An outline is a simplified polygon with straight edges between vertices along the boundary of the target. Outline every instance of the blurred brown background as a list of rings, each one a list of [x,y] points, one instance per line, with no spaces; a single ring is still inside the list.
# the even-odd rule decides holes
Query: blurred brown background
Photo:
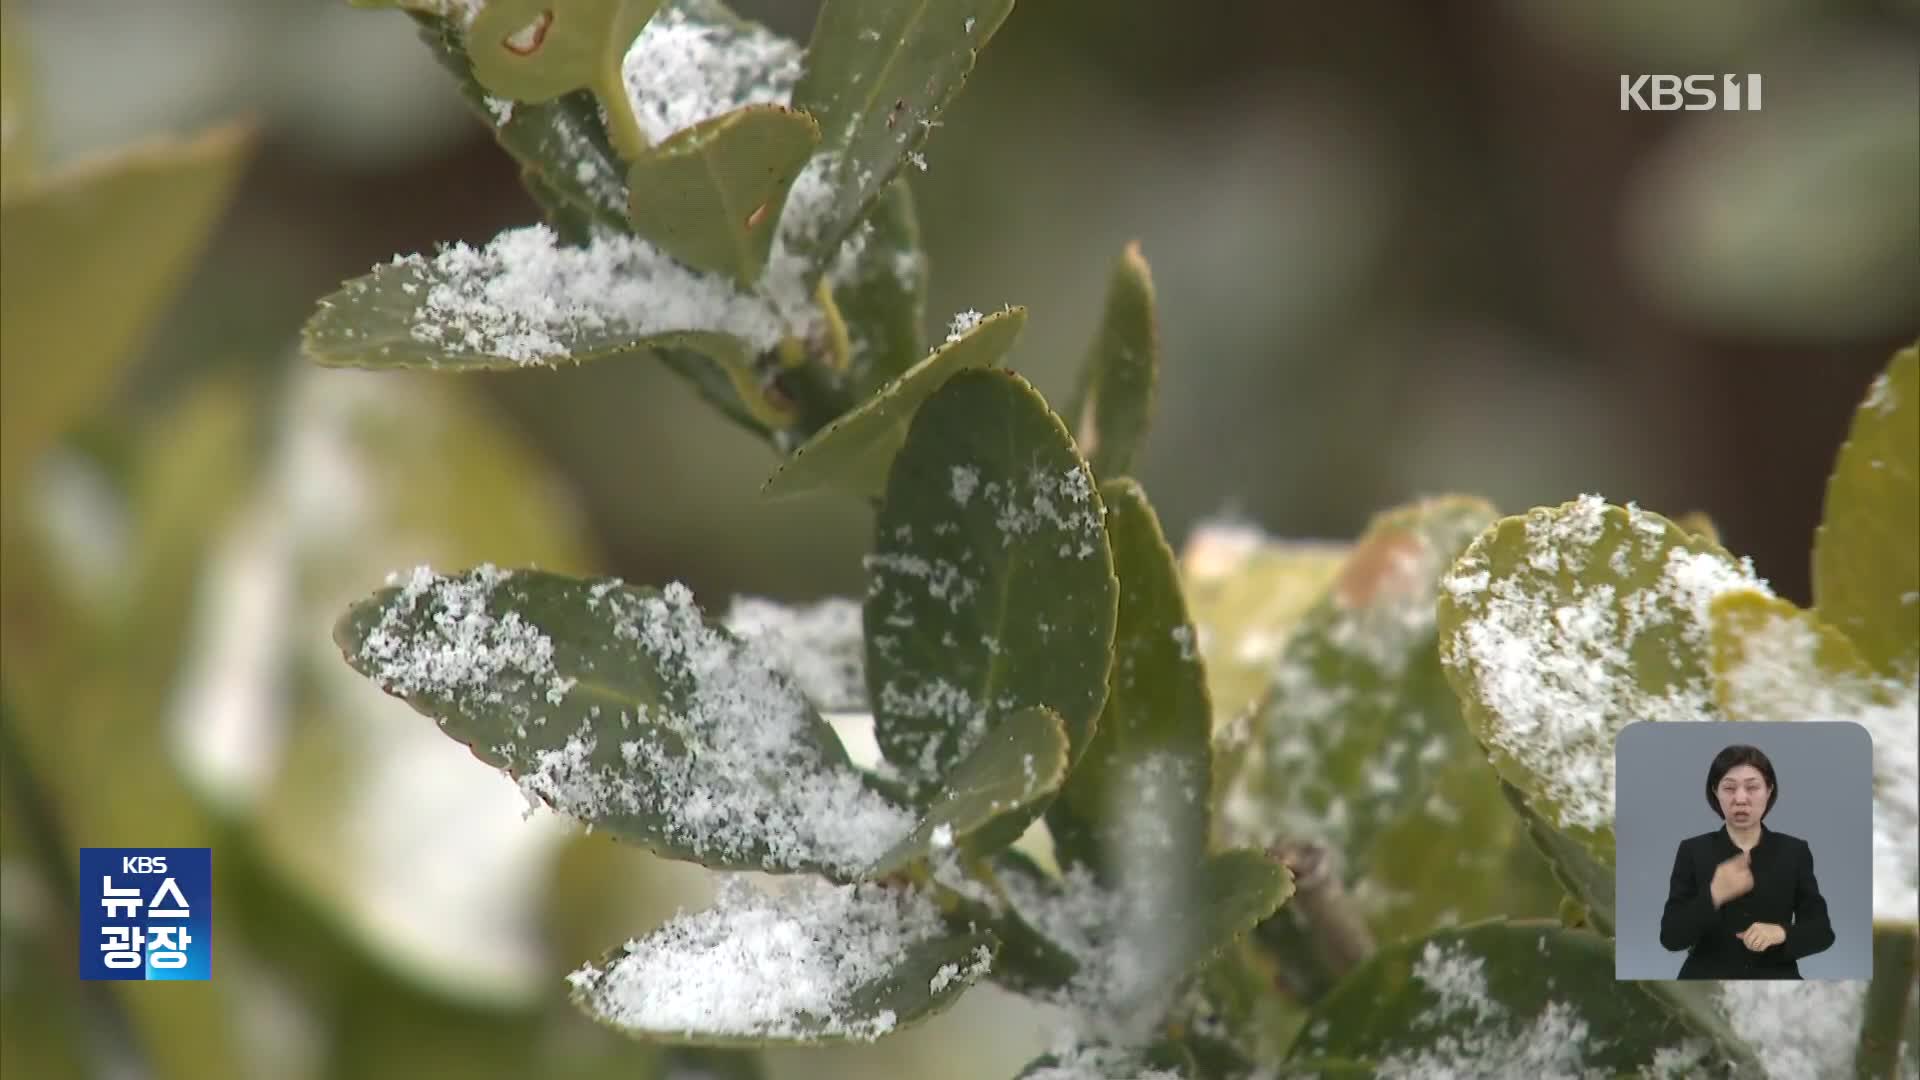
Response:
[[[1165,361],[1158,416],[1140,471],[1176,545],[1198,521],[1232,515],[1288,537],[1353,537],[1375,512],[1438,491],[1483,494],[1510,512],[1594,492],[1670,514],[1704,510],[1780,593],[1803,603],[1827,468],[1869,379],[1920,326],[1920,4],[1910,0],[1663,0],[1180,4],[1127,0],[1023,0],[993,42],[912,177],[933,272],[928,317],[1025,304],[1031,319],[1011,362],[1060,400],[1091,337],[1111,259],[1137,237],[1156,277]],[[385,869],[334,897],[323,866],[288,875],[389,960],[315,962],[295,944],[224,945],[215,1027],[234,1029],[274,1076],[476,1075],[531,1040],[569,1048],[541,1059],[540,1075],[631,1075],[629,1053],[546,997],[475,1004],[475,971],[553,992],[560,974],[701,893],[695,875],[593,839],[561,849],[519,818],[514,789],[377,692],[326,689],[343,672],[324,637],[338,597],[312,588],[313,613],[251,608],[254,630],[220,630],[258,555],[285,547],[270,500],[208,547],[210,602],[191,625],[220,682],[247,681],[262,624],[310,655],[269,711],[187,737],[202,758],[275,756],[247,740],[292,747],[279,775],[365,792],[383,816],[326,834],[355,851],[384,844]],[[491,236],[537,217],[511,166],[397,13],[356,11],[338,0],[19,0],[9,7],[34,72],[42,147],[56,165],[153,135],[251,115],[261,134],[236,203],[122,387],[107,427],[170,415],[222,375],[261,389],[298,383],[297,332],[319,297],[392,255]],[[686,581],[712,609],[741,591],[794,600],[858,592],[867,514],[848,500],[760,501],[773,453],[720,419],[667,370],[644,362],[461,378],[539,454],[539,489],[501,481],[505,502],[443,515],[452,547],[375,547],[350,527],[352,486],[309,481],[288,497],[301,543],[338,553],[327,588],[361,596],[420,549],[471,562],[550,550],[512,530],[571,506],[586,526],[554,559],[640,582]],[[982,992],[889,1049],[778,1056],[785,1075],[960,1077],[1012,1075],[1045,1031],[1015,1000]],[[1762,73],[1763,112],[1621,112],[1619,74]],[[68,942],[46,928],[52,887],[16,860],[23,801],[9,804],[0,943],[41,940],[70,981]],[[353,815],[323,798],[295,812],[257,764],[247,812],[285,822],[268,863]],[[0,985],[13,1035],[67,998],[21,996],[29,954],[13,944]],[[122,680],[141,708],[211,717],[166,665],[152,681]],[[502,889],[551,880],[552,900],[516,899],[476,916],[464,881],[479,873]],[[425,944],[440,910],[498,920],[500,940]],[[739,0],[734,8],[804,41],[816,4]],[[491,476],[493,452],[464,454],[471,430],[452,423],[429,452]],[[304,940],[297,902],[262,902],[264,936]],[[52,780],[67,845],[150,841],[89,834]],[[406,377],[343,379],[347,412]],[[111,1047],[111,1020],[66,1018],[77,1038]],[[22,731],[68,738],[70,716],[24,715]],[[168,1030],[151,997],[130,1007],[138,1032]],[[412,951],[405,989],[371,969]],[[553,911],[531,945],[515,929],[532,909]],[[84,779],[72,799],[133,801]],[[384,747],[356,766],[330,740]],[[173,498],[228,479],[190,470]],[[416,399],[396,392],[386,421],[405,425]],[[366,924],[396,901],[428,913]],[[100,726],[108,753],[126,731]],[[134,666],[108,654],[91,671]]]
[[[1157,278],[1167,365],[1157,428],[1141,470],[1176,538],[1199,517],[1233,512],[1285,535],[1349,537],[1377,510],[1430,491],[1480,492],[1513,511],[1591,491],[1673,514],[1702,509],[1785,595],[1807,599],[1807,555],[1829,461],[1867,379],[1920,324],[1920,4],[1793,1],[1169,4],[1140,0],[1054,0],[1017,7],[928,149],[929,171],[913,176],[933,271],[929,316],[1023,303],[1032,319],[1013,363],[1061,397],[1096,317],[1107,264],[1127,239],[1139,237]],[[535,216],[510,167],[397,16],[297,0],[120,4],[22,3],[39,48],[58,152],[252,111],[268,128],[242,197],[131,394],[156,394],[198,364],[288,364],[284,345],[318,296],[393,254],[489,237]],[[698,592],[750,590],[796,597],[855,588],[864,524],[856,507],[758,502],[771,453],[727,428],[664,369],[641,364],[484,377],[491,397],[564,468],[617,572],[641,581],[683,576]],[[1620,112],[1618,73],[1763,72],[1764,112]],[[815,4],[758,0],[737,9],[804,40]]]

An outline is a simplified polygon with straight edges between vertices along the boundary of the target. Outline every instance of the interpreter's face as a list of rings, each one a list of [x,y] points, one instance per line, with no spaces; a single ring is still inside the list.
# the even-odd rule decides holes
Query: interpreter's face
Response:
[[[1763,775],[1752,765],[1742,765],[1729,770],[1722,778],[1715,792],[1727,823],[1737,828],[1749,828],[1759,823],[1768,803],[1770,791]]]

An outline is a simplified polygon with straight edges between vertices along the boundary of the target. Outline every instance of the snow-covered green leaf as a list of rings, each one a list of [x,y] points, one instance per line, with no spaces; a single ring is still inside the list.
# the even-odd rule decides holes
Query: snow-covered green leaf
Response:
[[[1761,592],[1738,591],[1719,596],[1711,606],[1714,696],[1728,719],[1758,722],[1838,722],[1858,724],[1870,736],[1873,762],[1873,913],[1876,921],[1913,925],[1920,907],[1920,731],[1914,720],[1920,709],[1920,682],[1879,676],[1846,636],[1813,613]]]
[[[819,260],[836,248],[900,171],[911,152],[916,154],[971,70],[977,56],[1013,8],[1013,0],[825,0],[805,54],[804,71],[793,91],[792,106],[815,116],[823,135],[823,148],[833,154],[831,206],[820,217],[807,248]]]
[[[1521,791],[1539,819],[1583,845],[1602,866],[1613,866],[1614,738],[1630,722],[1719,720],[1710,667],[1709,608],[1714,598],[1733,589],[1766,589],[1750,568],[1710,541],[1687,533],[1660,515],[1590,497],[1504,519],[1477,538],[1445,577],[1438,607],[1439,651],[1447,678],[1461,699],[1465,719],[1500,775]]]
[[[440,724],[445,732],[557,810],[656,852],[721,868],[819,872],[849,878],[883,854],[913,826],[909,814],[866,788],[831,729],[764,655],[707,621],[681,585],[660,592],[623,585],[617,579],[581,580],[533,570],[503,571],[486,566],[453,577],[423,569],[355,606],[336,627],[336,639],[353,667]]]
[[[1110,884],[1121,868],[1114,863],[1128,841],[1125,831],[1145,825],[1163,832],[1171,868],[1196,861],[1208,849],[1211,709],[1193,626],[1186,609],[1175,559],[1142,488],[1122,477],[1101,485],[1119,595],[1109,692],[1090,744],[1046,818],[1062,866],[1083,865]],[[1135,820],[1128,810],[1143,807],[1151,811],[1148,821]]]
[[[1211,962],[1286,902],[1294,890],[1289,871],[1267,852],[1241,849],[1173,862],[1157,858],[1165,849],[1154,840],[1148,814],[1135,822],[1148,836],[1122,854],[1121,869],[1112,885],[1102,884],[1083,866],[1070,867],[1062,879],[1031,872],[999,872],[1018,861],[1003,861],[995,876],[1008,907],[1001,920],[1041,944],[1028,947],[1022,991],[1069,1008],[1088,1031],[1130,1043],[1160,1026],[1173,1009],[1187,977]]]
[[[755,357],[786,340],[789,326],[806,324],[807,312],[781,309],[769,295],[742,292],[727,278],[694,272],[637,238],[601,233],[587,246],[564,246],[551,228],[539,225],[507,231],[479,250],[458,243],[429,258],[416,255],[396,259],[323,299],[304,329],[304,346],[309,357],[329,366],[482,370],[578,363],[625,356],[659,354],[685,364],[694,356],[713,364],[754,419],[770,430],[782,428],[794,418],[760,390]]]
[[[1494,919],[1386,945],[1317,1004],[1288,1057],[1294,1060],[1322,1057],[1369,1060],[1382,1076],[1451,1076],[1728,1075],[1724,1060],[1740,1049],[1706,1039],[1667,1013],[1651,997],[1614,982],[1611,941],[1594,933],[1564,929],[1554,922]]]
[[[996,366],[1010,349],[1025,324],[1026,309],[1016,307],[980,318],[975,324],[954,335],[848,413],[813,435],[771,476],[762,489],[766,496],[783,497],[831,486],[867,496],[878,496],[886,487],[889,468],[907,437],[907,429],[917,410],[958,371]]]
[[[995,369],[971,369],[953,375],[921,405],[893,463],[876,521],[864,617],[869,695],[875,711],[875,735],[885,757],[909,785],[924,788],[949,772],[1005,717],[1035,706],[1057,711],[1068,734],[1073,762],[1084,753],[1107,694],[1117,590],[1100,497],[1064,426],[1033,388],[1017,374]]]
[[[1493,914],[1550,914],[1561,895],[1544,864],[1533,857],[1498,791],[1484,752],[1461,720],[1459,702],[1442,675],[1436,647],[1436,602],[1442,576],[1469,543],[1498,519],[1497,510],[1481,499],[1442,496],[1377,515],[1318,602],[1296,622],[1273,672],[1271,690],[1253,724],[1255,743],[1225,803],[1229,837],[1239,843],[1308,842],[1339,852],[1356,905],[1379,938],[1390,939]],[[1429,887],[1435,879],[1455,882],[1445,891]]]
[[[647,1040],[721,1045],[771,1043],[872,1042],[943,1010],[992,965],[995,943],[990,935],[949,930],[932,902],[918,892],[882,884],[837,885],[800,878],[777,892],[761,892],[741,878],[723,879],[713,908],[681,916],[570,975],[575,1002],[593,1019]]]
[[[1076,441],[1101,479],[1128,474],[1145,439],[1155,402],[1160,361],[1153,285],[1149,269],[1137,243],[1129,243],[1112,270],[1099,330],[1084,360],[1074,396],[1065,414],[1074,425]]]
[[[915,859],[946,851],[991,823],[1024,808],[1058,788],[1065,775],[1069,746],[1059,717],[1050,710],[1038,707],[1021,710],[1003,720],[981,743],[943,777],[924,814],[912,832],[881,857],[864,875],[871,878],[893,873]]]

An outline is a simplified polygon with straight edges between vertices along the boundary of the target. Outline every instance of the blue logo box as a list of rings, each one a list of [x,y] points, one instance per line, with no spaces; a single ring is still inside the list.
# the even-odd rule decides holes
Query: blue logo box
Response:
[[[87,980],[207,980],[211,973],[211,861],[209,848],[81,848],[80,853],[79,976]]]

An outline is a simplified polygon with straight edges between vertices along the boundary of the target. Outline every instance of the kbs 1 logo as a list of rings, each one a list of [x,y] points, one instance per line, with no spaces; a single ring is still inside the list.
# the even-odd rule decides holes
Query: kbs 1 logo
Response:
[[[1623,75],[1619,75],[1619,106],[1621,111],[1710,111],[1761,111],[1763,80],[1760,74],[1736,75]]]
[[[210,977],[211,921],[210,848],[84,848],[80,850],[80,910],[79,975],[84,980],[205,980]]]

